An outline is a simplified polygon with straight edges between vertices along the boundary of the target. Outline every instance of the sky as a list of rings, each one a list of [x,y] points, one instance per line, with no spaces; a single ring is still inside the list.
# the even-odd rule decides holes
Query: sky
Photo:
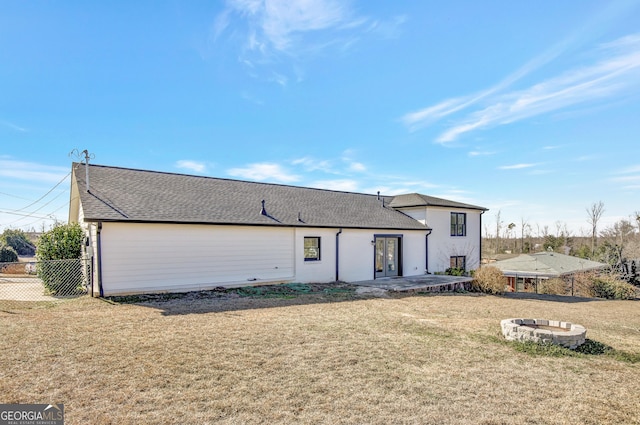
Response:
[[[43,230],[68,219],[71,162],[83,159],[79,153],[87,149],[94,164],[358,192],[389,195],[416,192],[489,208],[482,220],[492,233],[499,215],[504,224],[515,223],[518,236],[525,221],[535,234],[547,228],[553,234],[561,226],[576,235],[589,234],[587,207],[603,201],[602,229],[640,210],[640,1],[495,1],[407,2],[328,0],[130,1],[94,2],[90,1],[0,1],[0,229]]]

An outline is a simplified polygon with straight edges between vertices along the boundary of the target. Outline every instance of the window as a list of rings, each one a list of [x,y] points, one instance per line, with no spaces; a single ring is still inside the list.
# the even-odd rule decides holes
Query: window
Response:
[[[450,259],[450,266],[451,268],[455,268],[463,270],[466,270],[466,256],[451,256]]]
[[[304,261],[319,261],[321,257],[320,256],[320,237],[304,237]]]
[[[450,236],[466,236],[466,213],[451,213],[451,229]]]

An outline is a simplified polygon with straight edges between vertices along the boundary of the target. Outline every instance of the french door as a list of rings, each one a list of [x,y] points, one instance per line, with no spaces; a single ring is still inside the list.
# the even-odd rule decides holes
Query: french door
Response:
[[[375,278],[386,277],[392,277],[401,275],[400,271],[401,267],[401,237],[397,236],[375,236]]]

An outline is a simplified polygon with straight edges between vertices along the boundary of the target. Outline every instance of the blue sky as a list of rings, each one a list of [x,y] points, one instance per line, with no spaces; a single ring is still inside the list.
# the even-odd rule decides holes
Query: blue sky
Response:
[[[371,193],[391,194],[417,192],[488,207],[484,223],[494,223],[498,210],[504,223],[527,221],[533,227],[555,229],[560,222],[577,235],[588,232],[586,207],[601,200],[605,206],[602,227],[640,211],[640,3],[636,1],[524,2],[493,1],[407,2],[306,0],[253,1],[56,2],[36,1],[3,3],[0,9],[0,228],[48,228],[55,219],[66,221],[69,197],[70,151],[87,149],[98,164]]]

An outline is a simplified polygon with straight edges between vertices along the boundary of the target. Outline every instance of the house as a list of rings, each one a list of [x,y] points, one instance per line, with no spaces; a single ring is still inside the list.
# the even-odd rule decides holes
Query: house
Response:
[[[271,283],[344,281],[351,282],[400,276],[412,276],[441,271],[453,266],[470,270],[479,267],[481,216],[486,208],[415,194],[394,197],[261,183],[78,163],[72,166],[71,196],[69,222],[78,222],[87,230],[86,251],[92,258],[92,293],[106,296],[150,292],[175,292]]]
[[[508,285],[511,291],[523,291],[528,285],[532,285],[543,279],[560,278],[566,278],[578,273],[589,271],[598,270],[605,268],[606,264],[568,255],[552,252],[542,252],[531,254],[523,254],[516,257],[497,261],[490,264],[491,266],[496,267],[501,270],[507,279]]]

